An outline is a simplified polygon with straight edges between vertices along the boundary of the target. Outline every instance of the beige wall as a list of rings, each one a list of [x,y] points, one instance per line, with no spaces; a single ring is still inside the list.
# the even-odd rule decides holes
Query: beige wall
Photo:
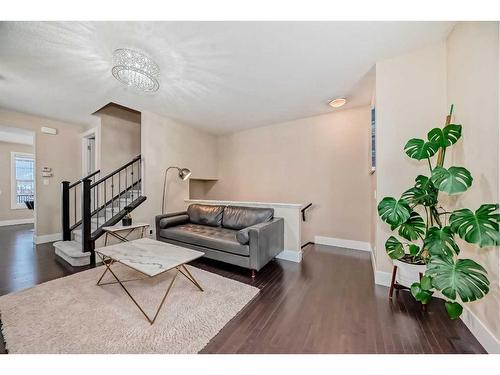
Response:
[[[0,222],[5,221],[25,219],[33,219],[34,216],[33,211],[26,208],[20,209],[11,209],[11,172],[12,174],[11,165],[11,152],[34,153],[34,147],[31,145],[11,143],[0,141],[0,172],[1,170],[0,179]]]
[[[370,118],[369,107],[363,107],[252,129],[218,138],[218,172],[219,180],[204,198],[211,199],[307,204],[311,202],[315,205],[308,212],[308,221],[302,224],[302,243],[313,241],[315,235],[368,242],[370,237],[370,179],[368,171],[369,133]]]
[[[35,225],[36,236],[52,234],[61,232],[61,194],[61,182],[65,180],[74,181],[81,177],[81,141],[80,137],[83,127],[78,125],[0,109],[0,125],[22,128],[33,131],[35,135],[35,166],[36,170]],[[44,166],[51,167],[53,171],[53,177],[48,179],[48,185],[43,184],[41,176],[41,170]],[[40,128],[44,126],[51,127],[58,129],[58,135],[49,135],[41,133]]]
[[[188,167],[192,172],[192,177],[203,178],[213,178],[216,174],[216,137],[200,131],[165,117],[148,112],[143,112],[141,124],[141,143],[143,162],[143,188],[147,199],[133,214],[134,218],[154,224],[154,216],[161,213],[162,193],[164,172],[167,167],[171,166]],[[180,181],[174,170],[170,170],[168,177],[168,213],[186,209],[186,204],[184,200],[188,198],[189,193],[189,181]]]
[[[463,138],[447,157],[447,165],[463,166],[470,171],[474,179],[472,186],[465,194],[449,201],[450,208],[468,208],[474,210],[484,203],[499,203],[499,28],[497,22],[462,22],[457,24],[449,36],[447,42],[447,104],[455,104],[454,122],[463,125]],[[476,260],[487,269],[492,288],[489,295],[484,299],[468,305],[480,319],[496,336],[500,340],[499,248],[478,249],[460,240],[461,255]]]
[[[100,136],[100,162],[101,176],[114,170],[141,154],[141,129],[140,118],[120,116],[104,114],[101,114]]]
[[[377,202],[386,196],[400,197],[403,191],[413,186],[415,177],[419,174],[429,175],[429,171],[426,163],[408,158],[404,152],[404,146],[410,138],[425,138],[431,128],[443,124],[446,116],[446,47],[444,43],[439,43],[399,57],[377,63],[376,72],[377,169],[376,174]],[[377,220],[376,239],[376,267],[378,271],[391,272],[392,264],[385,251],[385,242],[391,234],[390,228],[380,220]]]

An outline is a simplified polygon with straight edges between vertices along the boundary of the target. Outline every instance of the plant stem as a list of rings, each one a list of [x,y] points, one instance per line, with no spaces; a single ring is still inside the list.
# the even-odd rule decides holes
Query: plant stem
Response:
[[[429,214],[428,209],[429,208],[425,207],[426,217],[426,231],[428,230],[429,226]]]
[[[427,159],[430,171],[432,174],[432,167],[431,162],[429,156]]]
[[[438,213],[438,215],[444,215],[451,214],[454,212],[443,211],[445,212]]]

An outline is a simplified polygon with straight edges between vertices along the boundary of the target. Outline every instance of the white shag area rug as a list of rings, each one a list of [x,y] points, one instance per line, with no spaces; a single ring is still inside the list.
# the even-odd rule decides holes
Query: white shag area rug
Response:
[[[258,294],[259,289],[191,266],[186,266],[205,290],[200,291],[182,275],[178,275],[161,311],[155,323],[151,326],[118,284],[96,286],[96,282],[104,270],[102,266],[66,277],[47,282],[32,288],[0,297],[0,316],[4,338],[8,353],[197,353],[240,311]],[[169,271],[155,278],[125,283],[126,287],[149,315],[153,316],[175,271]],[[120,264],[115,264],[113,268],[122,280],[138,278],[140,274]],[[101,282],[115,281],[109,271]]]

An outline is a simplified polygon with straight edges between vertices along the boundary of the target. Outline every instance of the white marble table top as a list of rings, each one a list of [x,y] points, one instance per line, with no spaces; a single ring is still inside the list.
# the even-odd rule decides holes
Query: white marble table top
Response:
[[[149,223],[137,222],[139,223],[132,223],[132,224],[128,226],[124,226],[120,223],[112,226],[107,226],[102,228],[104,231],[113,232],[130,229],[140,228],[141,227],[145,227],[149,226]]]
[[[146,238],[142,238],[133,241],[121,243],[96,249],[96,252],[112,259],[146,275],[152,277],[203,256],[204,253],[175,245]]]

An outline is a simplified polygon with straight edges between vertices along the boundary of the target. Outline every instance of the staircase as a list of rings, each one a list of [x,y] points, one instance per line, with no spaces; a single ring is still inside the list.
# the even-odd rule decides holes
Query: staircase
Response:
[[[121,167],[99,179],[100,170],[96,171],[80,180],[73,183],[62,181],[62,218],[63,240],[54,243],[55,252],[57,256],[63,259],[73,266],[95,265],[96,260],[94,251],[96,240],[104,234],[103,227],[115,225],[125,216],[145,201],[146,197],[141,195],[141,156],[139,155]]]

